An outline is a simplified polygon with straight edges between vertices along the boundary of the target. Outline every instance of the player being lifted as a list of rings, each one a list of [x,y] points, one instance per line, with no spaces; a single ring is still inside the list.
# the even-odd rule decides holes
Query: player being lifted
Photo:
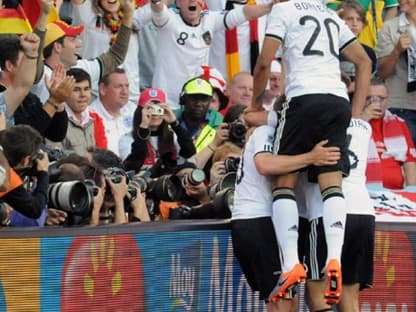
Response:
[[[262,97],[270,71],[270,65],[279,47],[282,46],[285,77],[285,93],[287,100],[283,105],[279,125],[276,131],[275,153],[286,155],[295,155],[307,152],[318,142],[328,139],[328,146],[338,146],[341,150],[341,159],[334,165],[318,167],[312,166],[308,168],[309,180],[318,182],[323,200],[323,220],[328,251],[325,273],[327,284],[324,297],[328,304],[339,303],[342,287],[340,260],[344,234],[346,206],[341,187],[342,175],[348,173],[349,165],[346,149],[346,130],[352,116],[359,117],[364,106],[371,74],[371,63],[366,53],[344,22],[334,12],[330,11],[318,0],[293,0],[275,5],[269,15],[264,43],[254,71],[254,85],[253,108],[261,109]],[[289,174],[277,176],[274,181],[273,200],[273,222],[283,259],[282,267],[283,271],[274,290],[270,293],[269,300],[275,301],[283,297],[291,287],[306,279],[306,271],[299,262],[297,250],[298,228],[298,214],[294,191],[298,173],[293,172]],[[352,103],[352,112],[345,85],[341,80],[339,61],[339,51],[356,66],[356,89]]]

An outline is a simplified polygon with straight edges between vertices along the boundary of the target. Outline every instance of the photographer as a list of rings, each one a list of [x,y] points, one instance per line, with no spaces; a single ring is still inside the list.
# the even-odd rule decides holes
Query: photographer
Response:
[[[160,208],[163,217],[171,219],[203,219],[226,218],[228,213],[224,213],[226,207],[218,205],[210,198],[207,186],[204,184],[205,176],[202,170],[196,168],[194,164],[188,162],[179,166],[176,175],[179,179],[183,188],[184,193],[182,198],[178,202],[174,203],[162,202]]]
[[[165,93],[161,90],[156,88],[147,88],[141,93],[138,105],[134,113],[133,128],[133,132],[123,136],[120,140],[120,151],[121,157],[126,157],[124,164],[126,170],[133,170],[137,172],[141,169],[143,165],[152,166],[160,159],[176,163],[176,160],[180,157],[187,159],[196,153],[191,137],[179,124],[173,111],[166,103]],[[173,141],[176,134],[177,144]]]
[[[90,222],[91,225],[96,225],[112,223],[117,224],[121,224],[129,222],[150,221],[150,218],[147,209],[144,194],[142,194],[139,188],[131,184],[127,184],[127,176],[107,172],[107,176],[104,177],[103,185],[107,185],[110,187],[100,187],[97,194]],[[113,179],[117,176],[117,180]]]
[[[42,147],[48,154],[50,160],[56,160],[49,165],[50,182],[48,191],[49,195],[48,208],[48,215],[45,222],[46,225],[63,225],[67,226],[88,224],[92,209],[93,203],[95,199],[92,185],[90,188],[85,177],[86,168],[92,167],[86,158],[73,153],[66,156],[61,150],[53,150]],[[95,180],[91,183],[95,186]]]
[[[234,143],[230,142],[224,142],[221,146],[217,148],[213,155],[212,160],[212,165],[210,170],[209,185],[212,185],[216,183],[226,174],[230,172],[236,172],[242,149]]]
[[[42,226],[47,213],[48,185],[49,178],[48,173],[49,162],[47,154],[39,150],[41,141],[41,137],[39,133],[28,125],[17,125],[0,132],[0,143],[3,147],[5,155],[11,167],[10,176],[10,186],[6,192],[0,193],[0,199],[11,206],[15,211],[12,215],[12,220],[16,218],[12,225],[20,224],[23,225],[35,225]],[[24,186],[22,179],[26,182]],[[24,216],[19,216],[18,212]],[[33,190],[30,188],[34,186]]]
[[[140,193],[140,188],[132,183],[128,182],[128,177],[122,166],[120,158],[109,150],[95,149],[89,153],[91,166],[94,170],[85,171],[86,178],[95,180],[97,193],[94,198],[94,205],[91,216],[90,225],[96,225],[111,223],[118,224],[126,223],[128,221],[132,222],[141,221],[149,221],[150,219],[146,206],[144,195]],[[125,217],[128,213],[128,219]]]

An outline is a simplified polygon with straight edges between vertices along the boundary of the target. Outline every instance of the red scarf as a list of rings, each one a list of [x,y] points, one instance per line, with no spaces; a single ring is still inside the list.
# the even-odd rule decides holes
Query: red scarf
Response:
[[[146,142],[148,152],[143,164],[146,165],[152,166],[155,165],[156,161],[156,154],[153,147],[150,139],[147,139]]]

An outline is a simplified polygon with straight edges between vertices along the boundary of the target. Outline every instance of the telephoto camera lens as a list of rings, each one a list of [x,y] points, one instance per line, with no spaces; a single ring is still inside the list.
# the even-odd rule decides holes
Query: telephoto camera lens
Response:
[[[232,188],[234,188],[236,180],[236,172],[229,172],[224,175],[216,184],[210,185],[208,189],[208,193],[211,199],[214,199],[219,192],[225,189]]]
[[[61,182],[50,184],[48,191],[49,197],[49,201],[48,206],[54,208],[65,211],[69,214],[80,216],[84,217],[89,215],[92,209],[93,205],[93,196],[89,191],[87,185],[79,181],[69,181],[67,182]]]
[[[195,186],[200,184],[200,183],[204,182],[206,177],[204,171],[200,169],[196,168],[191,171],[193,172],[187,173],[186,172],[182,178],[182,184],[185,188],[186,185],[191,185]]]
[[[94,197],[98,195],[98,187],[96,185],[95,181],[92,179],[86,179],[84,182],[90,194]]]

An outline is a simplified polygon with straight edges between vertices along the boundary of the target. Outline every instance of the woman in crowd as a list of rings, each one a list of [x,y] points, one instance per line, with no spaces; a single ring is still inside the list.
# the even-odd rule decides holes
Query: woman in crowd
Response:
[[[120,153],[122,158],[125,158],[124,163],[125,169],[139,171],[143,165],[164,169],[175,168],[178,161],[179,157],[186,159],[194,155],[196,151],[191,138],[179,124],[173,111],[166,103],[166,98],[165,94],[162,90],[155,88],[147,88],[141,93],[138,105],[134,115],[133,124],[133,131],[120,139]],[[154,166],[159,159],[160,166]],[[176,134],[176,141],[174,137]]]

